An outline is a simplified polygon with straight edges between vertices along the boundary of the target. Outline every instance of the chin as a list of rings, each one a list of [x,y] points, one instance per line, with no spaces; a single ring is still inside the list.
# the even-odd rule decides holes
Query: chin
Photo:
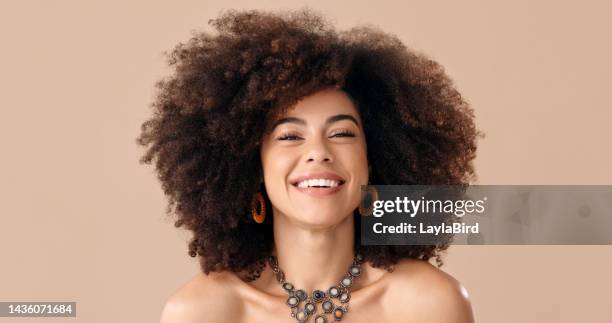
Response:
[[[336,211],[320,211],[314,210],[312,211],[304,211],[300,212],[299,216],[295,217],[298,221],[311,226],[319,228],[326,227],[334,226],[343,221],[346,217],[340,215],[346,212],[340,213]]]

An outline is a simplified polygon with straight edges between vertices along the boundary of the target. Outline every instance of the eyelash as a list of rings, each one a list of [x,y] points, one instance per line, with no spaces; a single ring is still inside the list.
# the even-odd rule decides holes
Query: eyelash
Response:
[[[341,137],[355,137],[355,135],[352,131],[348,130],[340,130],[332,135],[332,137],[334,137],[338,135],[341,135]]]
[[[341,130],[331,135],[330,138],[337,137],[335,136],[341,135],[338,137],[355,137],[355,135],[352,131],[346,130]],[[294,138],[299,138],[299,136],[294,134],[289,133],[281,135],[282,136],[277,139],[280,140],[290,140],[292,141],[296,139]],[[289,139],[292,138],[294,139]]]

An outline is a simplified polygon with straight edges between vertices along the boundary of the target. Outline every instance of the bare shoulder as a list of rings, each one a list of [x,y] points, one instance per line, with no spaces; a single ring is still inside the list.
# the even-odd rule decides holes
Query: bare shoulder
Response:
[[[211,273],[207,275],[200,273],[180,288],[172,295],[168,299],[162,311],[160,323],[188,323],[192,322],[203,323],[233,322],[238,321],[238,316],[241,315],[241,308],[237,301],[235,292],[233,287],[234,281],[227,273]]]
[[[417,318],[417,322],[433,322],[466,323],[474,322],[471,305],[467,291],[455,278],[426,261],[407,259],[401,261],[396,265],[393,273],[389,276],[392,280],[389,291],[394,303],[401,302],[396,308],[401,310],[396,314],[405,318],[407,314],[405,310],[410,309],[409,317]]]

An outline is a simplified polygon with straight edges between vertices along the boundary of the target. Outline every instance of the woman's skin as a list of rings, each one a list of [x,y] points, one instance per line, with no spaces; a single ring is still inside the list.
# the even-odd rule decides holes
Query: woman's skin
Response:
[[[340,90],[333,88],[317,92],[301,100],[281,117],[272,121],[261,143],[261,155],[266,191],[273,207],[274,225],[274,253],[289,282],[310,294],[315,288],[325,291],[345,275],[354,255],[353,243],[354,239],[353,212],[360,203],[360,186],[368,184],[368,171],[367,148],[360,115],[350,98]],[[445,322],[454,323],[473,322],[471,307],[466,291],[455,279],[425,261],[407,259],[399,262],[391,273],[364,263],[361,275],[354,281],[348,310],[342,322]],[[231,272],[199,274],[174,294],[168,301],[162,313],[161,323],[212,322],[297,322],[290,315],[290,309],[286,304],[287,295],[276,280],[268,265],[258,280],[248,283],[244,282]],[[306,178],[332,178],[335,174],[342,184],[336,189],[299,189],[295,181]]]

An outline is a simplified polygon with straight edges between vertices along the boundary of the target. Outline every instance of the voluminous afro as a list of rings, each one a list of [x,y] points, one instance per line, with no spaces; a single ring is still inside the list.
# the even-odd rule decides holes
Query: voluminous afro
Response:
[[[170,198],[166,212],[177,214],[176,226],[185,228],[194,233],[188,250],[192,257],[199,256],[203,272],[232,271],[247,281],[257,278],[273,248],[272,220],[269,215],[263,224],[254,223],[250,215],[250,203],[254,194],[261,189],[262,171],[259,155],[260,141],[266,130],[267,121],[294,105],[300,98],[330,87],[339,87],[353,99],[362,117],[371,167],[370,182],[376,185],[444,184],[467,185],[476,178],[472,163],[476,153],[476,142],[479,132],[475,129],[473,111],[457,91],[441,65],[403,45],[397,38],[372,27],[359,27],[343,32],[336,31],[318,14],[306,9],[292,12],[272,13],[257,11],[228,11],[209,22],[217,31],[215,35],[205,32],[194,33],[188,42],[178,44],[169,54],[168,63],[175,72],[157,83],[157,95],[153,103],[154,115],[144,123],[137,142],[147,148],[140,163],[154,163],[165,194]],[[428,246],[361,246],[360,250],[372,266],[389,269],[402,258],[428,259],[435,257],[441,266],[440,254],[449,244]],[[359,233],[354,244],[359,246]]]

